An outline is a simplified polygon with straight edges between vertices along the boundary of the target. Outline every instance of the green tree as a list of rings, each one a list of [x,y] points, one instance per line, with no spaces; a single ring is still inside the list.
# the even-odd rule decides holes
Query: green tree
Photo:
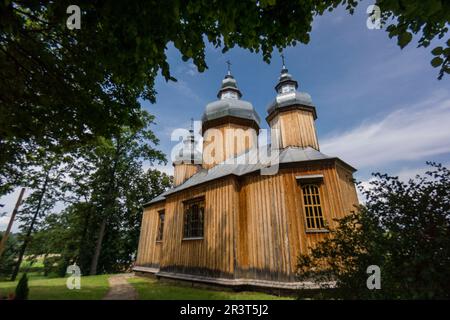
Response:
[[[79,202],[70,205],[60,212],[48,214],[40,224],[33,237],[27,249],[27,254],[32,255],[44,255],[44,272],[47,274],[52,272],[56,272],[62,276],[64,276],[68,265],[76,262],[84,270],[88,269],[93,250],[93,241],[97,225],[92,225],[93,209],[91,203]]]
[[[17,256],[19,249],[19,245],[16,234],[11,233],[8,238],[6,244],[5,249],[0,260],[0,279],[5,279],[11,275],[15,264],[15,260]],[[3,236],[4,232],[0,232],[0,241]]]
[[[145,171],[140,169],[137,175],[128,176],[128,179],[122,182],[122,186],[128,186],[122,190],[121,197],[123,204],[119,210],[118,219],[111,219],[107,228],[106,239],[107,246],[103,249],[104,253],[101,258],[101,263],[105,266],[104,271],[122,271],[130,267],[135,260],[135,257],[138,246],[142,216],[143,211],[142,205],[160,194],[172,185],[172,179],[167,175],[157,170],[150,169]],[[111,267],[115,267],[119,269],[111,270]]]
[[[183,1],[179,0],[134,2],[95,0],[77,2],[82,11],[81,29],[69,30],[65,23],[69,15],[65,12],[72,1],[31,0],[27,1],[0,0],[0,99],[0,192],[7,192],[13,186],[20,161],[29,151],[29,145],[44,146],[48,149],[71,149],[90,142],[101,136],[109,138],[121,131],[121,126],[136,127],[141,126],[139,98],[155,101],[154,81],[159,70],[166,79],[172,79],[166,54],[168,44],[172,44],[180,51],[183,61],[191,59],[201,73],[206,69],[205,50],[207,42],[225,51],[237,46],[256,52],[261,52],[264,60],[269,63],[273,49],[309,42],[313,18],[343,4],[351,14],[360,1],[341,0],[312,1],[308,0],[286,1],[267,0],[255,1],[232,0],[226,1],[209,0]],[[376,4],[381,8],[383,22],[390,24],[386,29],[391,37],[397,37],[399,46],[403,47],[411,41],[413,34],[421,34],[418,45],[427,47],[434,38],[442,38],[448,31],[450,4],[443,0],[421,1],[377,0]],[[449,72],[449,43],[434,49],[433,66],[440,67],[440,77]]]
[[[24,273],[20,279],[17,286],[15,290],[15,300],[27,300],[28,298],[29,291],[28,282],[28,278],[26,273]]]
[[[113,272],[122,271],[130,267],[133,261],[137,245],[142,214],[142,204],[152,199],[171,185],[171,177],[156,170],[143,170],[144,162],[150,164],[165,161],[163,154],[155,149],[158,140],[150,129],[154,118],[146,112],[141,112],[143,126],[137,129],[123,127],[121,133],[111,139],[101,138],[74,154],[70,169],[65,171],[69,181],[57,190],[64,193],[64,201],[69,205],[61,212],[47,215],[44,221],[40,224],[28,250],[28,254],[59,255],[58,263],[62,269],[69,263],[76,262],[85,273]]]
[[[153,121],[154,117],[144,111],[141,112],[142,121],[145,125],[137,129],[126,127],[122,127],[121,132],[110,139],[99,139],[98,143],[90,155],[95,167],[95,171],[92,176],[92,181],[91,188],[92,192],[90,201],[96,207],[96,217],[100,222],[90,269],[90,274],[96,274],[102,248],[104,238],[108,225],[121,224],[121,216],[123,195],[130,187],[129,183],[130,179],[138,177],[141,173],[143,161],[147,161],[151,163],[159,162],[157,163],[165,162],[165,158],[163,154],[152,147],[160,142],[149,128]]]
[[[48,263],[58,263],[58,268],[49,267],[48,271],[65,270],[68,264],[75,262],[80,266],[81,270],[89,271],[101,221],[101,215],[96,213],[96,208],[92,203],[81,201],[70,205],[61,212],[47,215],[37,232],[33,235],[33,239],[27,251],[28,254],[48,256]],[[141,170],[124,182],[122,186],[129,185],[120,196],[121,208],[114,212],[114,217],[110,217],[105,228],[105,239],[102,244],[102,253],[99,260],[100,270],[106,272],[115,272],[127,270],[133,263],[137,249],[142,215],[142,204],[150,200],[171,186],[171,178],[165,174],[156,170],[149,170],[145,171]]]
[[[323,296],[350,299],[380,298],[385,299],[449,299],[450,292],[450,171],[441,165],[429,163],[434,167],[423,176],[419,176],[406,182],[384,174],[374,174],[375,178],[363,192],[367,200],[365,205],[360,207],[359,211],[340,220],[339,227],[333,231],[332,236],[313,249],[309,255],[302,255],[299,259],[299,276],[301,280],[311,279],[323,284],[325,289],[327,282],[336,281],[337,288],[333,291],[323,290]],[[378,265],[381,271],[381,290],[369,290],[365,284],[369,276],[366,269],[371,265]]]
[[[21,242],[21,246],[16,264],[11,279],[14,280],[19,272],[22,261],[33,234],[42,218],[54,207],[57,201],[62,199],[63,196],[62,187],[65,183],[66,172],[70,170],[73,160],[69,155],[62,155],[41,148],[35,151],[32,162],[34,166],[28,169],[25,175],[27,178],[27,186],[32,192],[25,200],[22,209],[17,215],[18,219],[21,223],[20,227],[21,231],[19,238]]]

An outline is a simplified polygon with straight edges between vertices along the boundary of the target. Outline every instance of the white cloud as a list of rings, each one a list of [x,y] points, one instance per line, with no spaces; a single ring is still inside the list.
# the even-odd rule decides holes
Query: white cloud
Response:
[[[418,175],[424,176],[427,171],[430,171],[431,167],[427,166],[428,167],[408,168],[403,168],[394,174],[394,176],[398,176],[400,180],[406,182],[410,179],[413,179]]]
[[[194,101],[196,103],[200,104],[204,104],[204,99],[195,92],[189,85],[186,81],[179,79],[175,82],[173,81],[169,81],[168,83],[169,87],[175,91],[179,94]]]
[[[10,220],[10,217],[19,196],[21,188],[16,188],[14,191],[2,197],[0,197],[0,204],[4,205],[4,207],[0,208],[0,213],[5,213],[7,214],[0,217],[0,229],[1,231],[6,230],[8,224]],[[16,232],[18,229],[18,225],[17,220],[13,225],[12,232]],[[28,196],[30,190],[26,190],[24,195],[23,200]]]
[[[338,156],[359,168],[382,165],[399,161],[430,159],[434,156],[450,152],[450,92],[436,92],[432,97],[409,107],[400,108],[377,121],[371,120],[364,121],[361,125],[345,132],[338,133],[324,139],[321,148],[324,153]]]
[[[392,173],[387,173],[391,176],[397,176],[400,181],[407,182],[411,179],[415,179],[417,175],[424,176],[427,171],[431,171],[434,169],[427,165],[428,166],[414,167],[404,167]],[[373,177],[373,176],[368,179],[360,182],[360,186],[367,190],[371,189],[371,183],[379,178]],[[357,191],[358,198],[360,203],[365,203],[365,197],[358,188]],[[442,163],[446,168],[450,168],[450,162]]]
[[[177,68],[177,72],[179,73],[188,75],[192,77],[199,75],[201,73],[199,73],[197,68],[194,63],[190,61],[191,62],[180,64],[181,65]]]
[[[362,204],[366,202],[366,198],[364,194],[361,192],[360,188],[363,188],[364,190],[368,190],[371,188],[371,184],[370,183],[377,179],[375,177],[371,177],[370,179],[363,181],[360,182],[356,189],[357,193],[358,201]]]
[[[0,217],[0,229],[1,231],[6,230],[8,224],[10,219],[10,216],[4,216]]]

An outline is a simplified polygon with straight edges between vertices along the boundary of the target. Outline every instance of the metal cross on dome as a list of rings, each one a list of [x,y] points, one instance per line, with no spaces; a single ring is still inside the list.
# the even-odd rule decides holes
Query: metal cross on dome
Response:
[[[227,60],[226,62],[228,71],[228,75],[231,75],[231,64],[230,60]]]
[[[280,55],[282,59],[282,68],[285,69],[286,68],[285,65],[285,57],[283,53],[280,54],[282,55]]]
[[[191,118],[191,123],[190,132],[193,132],[194,128],[194,118]]]

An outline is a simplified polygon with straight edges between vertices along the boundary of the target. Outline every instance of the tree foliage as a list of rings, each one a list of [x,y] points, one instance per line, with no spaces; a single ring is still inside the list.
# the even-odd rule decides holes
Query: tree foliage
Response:
[[[150,195],[148,182],[137,178],[142,176],[142,159],[153,161],[162,160],[162,155],[151,146],[157,143],[156,137],[147,127],[154,119],[141,110],[140,99],[155,101],[154,81],[159,71],[168,80],[176,80],[171,75],[166,53],[169,43],[178,49],[184,62],[191,59],[201,73],[206,69],[205,48],[209,43],[225,52],[236,46],[261,54],[268,63],[274,50],[309,42],[312,22],[315,17],[343,5],[351,14],[360,2],[355,0],[244,1],[240,0],[150,1],[131,1],[82,0],[77,3],[82,10],[81,29],[70,30],[66,27],[67,9],[72,1],[32,0],[26,1],[0,0],[0,196],[18,185],[30,183],[26,172],[38,175],[39,157],[46,154],[61,158],[63,166],[70,164],[71,168],[64,171],[72,182],[51,184],[54,194],[36,190],[25,208],[31,218],[29,230],[33,231],[32,221],[50,211],[59,196],[72,205],[66,219],[76,219],[83,236],[75,246],[95,251],[91,266],[93,272],[110,270],[114,264],[125,265],[130,261],[138,233],[136,227],[140,217],[138,206]],[[449,1],[439,0],[423,1],[379,0],[375,2],[380,8],[389,36],[396,37],[401,48],[407,45],[415,34],[420,34],[419,46],[428,47],[433,40],[442,38],[447,34],[450,9]],[[440,78],[449,71],[449,41],[445,46],[434,47],[432,65],[440,68]],[[167,186],[168,178],[149,172],[158,187]],[[134,230],[125,240],[121,230]],[[39,204],[43,194],[53,200]]]
[[[325,297],[332,297],[360,299],[374,298],[391,299],[449,299],[450,289],[450,171],[439,164],[431,164],[432,168],[423,176],[419,176],[406,182],[384,174],[374,174],[376,179],[372,181],[369,188],[364,189],[364,194],[367,200],[357,213],[352,214],[340,220],[339,227],[333,231],[332,236],[313,249],[309,255],[302,255],[299,259],[299,276],[301,280],[312,279],[324,284],[336,281],[337,290],[323,292]],[[381,270],[381,290],[369,290],[366,285],[369,275],[366,271],[370,265],[378,265]]]
[[[388,25],[386,28],[390,38],[396,37],[398,45],[403,48],[411,42],[414,35],[419,35],[418,42],[418,47],[428,47],[432,42],[432,40],[439,39],[449,35],[448,30],[450,19],[450,2],[443,0],[430,0],[426,1],[416,0],[411,1],[391,0],[379,0],[375,3],[380,7],[382,14],[382,22]],[[440,68],[438,79],[442,79],[444,75],[450,73],[450,38],[445,42],[446,47],[439,46],[434,48],[431,53],[436,56],[431,61],[431,65],[436,68]]]
[[[17,181],[23,159],[34,145],[55,149],[71,149],[103,136],[109,138],[123,126],[136,127],[141,125],[139,98],[155,101],[154,80],[159,71],[168,80],[175,80],[171,75],[166,53],[168,44],[172,44],[180,51],[183,61],[191,59],[200,72],[206,70],[205,47],[209,43],[225,52],[236,46],[255,52],[261,52],[264,60],[269,63],[273,49],[309,42],[312,22],[315,17],[342,5],[351,13],[360,2],[355,0],[338,0],[316,1],[307,0],[287,1],[266,0],[258,1],[229,0],[163,1],[77,1],[82,11],[81,29],[69,30],[65,24],[69,16],[66,11],[72,1],[32,0],[26,1],[0,0],[0,7],[0,148],[0,188],[0,192],[8,192]],[[420,1],[379,0],[375,2],[380,8],[390,37],[397,37],[399,46],[403,47],[411,41],[413,34],[421,33],[418,45],[427,47],[433,39],[443,37],[448,31],[450,4],[443,0]],[[440,77],[449,72],[449,46],[438,47],[433,50],[432,66],[440,67]]]
[[[13,270],[19,249],[19,243],[16,234],[10,234],[7,240],[6,244],[5,249],[0,259],[0,280],[3,280],[10,276]],[[0,241],[3,236],[5,232],[0,232]]]
[[[84,274],[123,271],[131,266],[137,247],[142,215],[142,204],[154,198],[171,185],[171,178],[165,174],[153,169],[143,170],[144,163],[151,164],[165,161],[164,155],[154,148],[158,140],[150,129],[153,119],[147,112],[141,112],[142,121],[145,125],[137,129],[123,126],[121,132],[110,139],[102,137],[88,147],[80,149],[70,171],[64,170],[69,177],[68,182],[64,184],[64,199],[69,205],[63,212],[49,214],[43,221],[37,233],[33,235],[33,240],[29,253],[49,255],[59,254],[58,270],[63,272],[68,264],[76,262]]]
[[[67,266],[75,262],[79,265],[84,275],[89,273],[93,256],[96,248],[95,244],[98,237],[98,232],[103,219],[95,203],[80,201],[69,206],[61,212],[49,214],[42,223],[38,231],[34,234],[32,244],[29,249],[28,254],[48,256],[48,263],[52,265],[48,268],[48,272],[56,272],[65,271]],[[97,273],[108,272],[122,272],[130,267],[134,261],[138,245],[142,214],[142,204],[150,200],[161,193],[171,185],[171,178],[158,170],[148,170],[144,172],[140,171],[140,175],[133,177],[133,183],[129,185],[128,193],[119,196],[119,202],[124,202],[120,208],[115,208],[110,215],[106,226],[97,269]]]
[[[29,291],[28,282],[28,278],[26,273],[24,273],[20,279],[15,290],[15,300],[27,300],[28,298]]]
[[[14,280],[18,274],[24,256],[32,237],[33,233],[47,213],[55,206],[57,202],[63,200],[63,185],[66,183],[67,173],[71,169],[74,158],[69,155],[62,155],[39,148],[29,162],[33,165],[23,174],[26,178],[28,188],[32,190],[31,194],[25,199],[23,206],[18,215],[18,219],[21,223],[20,228],[21,232],[18,237],[21,242],[21,246],[15,268],[12,274],[12,280]]]

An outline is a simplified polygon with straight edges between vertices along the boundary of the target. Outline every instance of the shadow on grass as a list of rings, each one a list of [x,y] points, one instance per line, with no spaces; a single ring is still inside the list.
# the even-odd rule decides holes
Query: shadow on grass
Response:
[[[164,283],[154,279],[139,277],[135,277],[127,279],[134,287],[137,290],[140,300],[287,300],[293,298],[284,297],[280,297],[263,293],[255,292],[244,292],[220,291],[197,288],[193,288],[182,285],[176,285]]]

